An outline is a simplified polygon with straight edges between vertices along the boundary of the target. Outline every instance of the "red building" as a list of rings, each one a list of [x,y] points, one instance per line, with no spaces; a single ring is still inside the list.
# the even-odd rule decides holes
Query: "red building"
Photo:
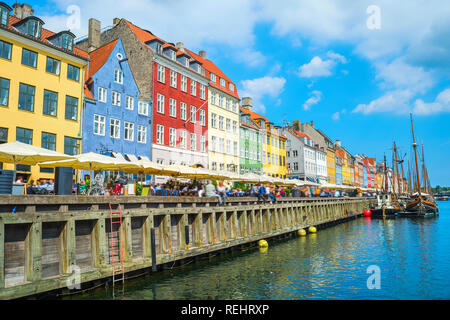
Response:
[[[364,163],[366,167],[367,173],[367,182],[368,188],[375,188],[376,186],[376,169],[375,158],[368,158],[364,157]]]

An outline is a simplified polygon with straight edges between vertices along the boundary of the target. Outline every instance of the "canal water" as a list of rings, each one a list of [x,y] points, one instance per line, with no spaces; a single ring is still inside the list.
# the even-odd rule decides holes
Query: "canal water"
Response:
[[[383,220],[382,219],[360,218],[310,234],[305,237],[294,237],[283,240],[271,241],[267,250],[253,248],[242,251],[238,250],[161,272],[155,275],[143,277],[126,282],[123,294],[116,289],[116,299],[313,299],[450,299],[450,202],[439,202],[440,214],[437,218],[416,219],[402,218]],[[102,288],[69,298],[73,299],[113,299],[111,289]]]

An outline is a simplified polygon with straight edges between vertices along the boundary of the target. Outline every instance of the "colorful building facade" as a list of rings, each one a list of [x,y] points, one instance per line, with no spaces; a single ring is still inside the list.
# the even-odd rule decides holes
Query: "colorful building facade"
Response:
[[[81,119],[81,105],[83,98],[83,87],[84,71],[88,61],[87,53],[73,46],[74,35],[68,31],[63,31],[56,33],[43,28],[44,21],[34,16],[34,11],[29,5],[16,3],[12,14],[12,8],[1,2],[0,7],[3,16],[0,22],[0,135],[3,142],[19,141],[63,153],[73,155],[79,153],[82,134]],[[24,177],[25,181],[54,178],[54,169],[17,165],[17,174]],[[4,164],[3,169],[15,169],[9,164]]]
[[[263,152],[262,145],[262,140],[260,130],[255,122],[252,121],[250,114],[246,111],[251,109],[251,100],[248,98],[243,98],[243,104],[247,107],[241,107],[240,110],[241,114],[240,119],[240,166],[239,173],[244,174],[249,173],[262,174],[262,156]]]

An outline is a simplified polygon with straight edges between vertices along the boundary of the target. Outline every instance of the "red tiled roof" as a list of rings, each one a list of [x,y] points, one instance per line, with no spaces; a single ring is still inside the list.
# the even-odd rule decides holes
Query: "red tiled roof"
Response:
[[[91,92],[88,88],[86,84],[84,84],[84,93],[87,98],[95,100],[93,99],[95,99]]]
[[[252,125],[250,125],[242,121],[241,120],[241,125],[252,128],[256,130],[258,130],[260,129]]]
[[[302,138],[305,137],[310,140],[312,140],[308,135],[302,132],[296,131],[298,130],[293,130],[295,134]]]
[[[255,120],[259,119],[263,119],[264,121],[268,123],[272,123],[267,118],[252,111],[242,107],[240,107],[240,110],[245,113],[250,115],[250,118],[255,121],[255,123],[258,127],[258,129],[263,130],[264,130],[272,135],[274,135],[282,138],[287,139],[286,136],[278,134],[267,129],[258,124]]]
[[[109,57],[112,51],[116,45],[118,41],[118,39],[115,40],[89,53],[89,56],[90,60],[88,73],[86,79],[87,80],[90,78],[105,64]]]
[[[41,39],[28,35],[17,30],[13,25],[22,20],[12,15],[9,15],[9,24],[6,28],[7,29],[19,34],[25,37],[52,47],[64,52],[77,56],[86,60],[88,59],[88,54],[87,52],[76,47],[74,47],[73,52],[67,50],[60,47],[56,46],[46,39],[56,34],[48,29],[42,28],[41,35]],[[0,28],[5,28],[4,26],[0,24]]]

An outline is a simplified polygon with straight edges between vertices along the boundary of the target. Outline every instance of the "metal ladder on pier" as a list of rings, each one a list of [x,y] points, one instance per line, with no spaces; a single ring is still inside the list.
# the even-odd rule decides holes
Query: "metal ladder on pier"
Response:
[[[114,287],[116,282],[122,281],[122,288],[123,290],[124,278],[124,250],[123,246],[122,225],[122,211],[120,203],[113,203],[109,202],[110,212],[110,254],[112,269],[112,275],[113,295],[114,293]]]

